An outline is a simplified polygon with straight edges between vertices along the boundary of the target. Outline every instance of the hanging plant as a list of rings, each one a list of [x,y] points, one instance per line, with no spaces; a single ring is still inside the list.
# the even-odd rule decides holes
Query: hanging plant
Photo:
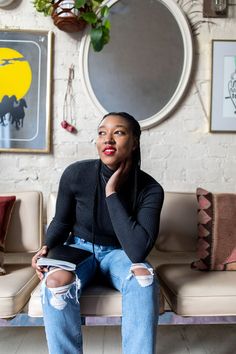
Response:
[[[109,43],[110,35],[110,22],[108,18],[109,13],[109,9],[106,5],[102,5],[102,0],[33,0],[33,4],[36,10],[42,13],[46,16],[50,16],[51,15],[55,25],[60,29],[69,32],[73,32],[83,30],[87,24],[91,26],[90,33],[91,42],[94,50],[98,52],[101,51],[105,44]]]

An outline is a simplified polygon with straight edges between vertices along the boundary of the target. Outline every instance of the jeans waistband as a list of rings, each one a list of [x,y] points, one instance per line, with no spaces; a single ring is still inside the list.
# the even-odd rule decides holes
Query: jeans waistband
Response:
[[[120,249],[120,247],[114,246],[107,246],[96,244],[96,243],[93,245],[92,242],[84,240],[85,239],[78,237],[80,236],[74,236],[73,238],[74,244],[79,245],[79,244],[84,245],[82,244],[93,247],[94,246],[95,249],[104,250],[102,251],[107,251],[116,249]]]

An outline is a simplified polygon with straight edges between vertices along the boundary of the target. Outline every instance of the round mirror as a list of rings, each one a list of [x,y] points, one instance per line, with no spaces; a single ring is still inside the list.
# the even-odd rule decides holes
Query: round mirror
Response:
[[[110,17],[111,25],[110,42],[98,53],[93,51],[89,36],[85,35],[82,41],[80,51],[80,62],[81,76],[85,89],[93,103],[102,114],[112,111],[127,111],[138,119],[141,126],[144,130],[165,120],[177,105],[183,95],[189,80],[192,66],[193,50],[191,31],[187,20],[181,8],[172,0],[110,0],[104,3],[110,7]]]

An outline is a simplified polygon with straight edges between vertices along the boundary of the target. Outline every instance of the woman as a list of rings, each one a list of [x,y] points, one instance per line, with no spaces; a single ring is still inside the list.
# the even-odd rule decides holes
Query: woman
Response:
[[[74,354],[83,352],[80,319],[80,310],[78,297],[83,289],[92,279],[97,271],[117,289],[122,292],[122,346],[124,354],[155,354],[155,347],[156,329],[158,318],[158,283],[151,267],[145,260],[154,245],[158,234],[160,214],[163,202],[163,189],[152,177],[140,170],[140,136],[141,132],[139,124],[133,117],[126,113],[110,113],[104,116],[98,128],[97,148],[100,159],[77,162],[67,167],[60,180],[55,216],[48,228],[46,238],[46,245],[33,257],[32,264],[41,280],[44,276],[43,285],[43,305],[45,326],[48,345],[50,354]],[[37,266],[36,262],[38,258],[47,255],[48,251],[65,243],[71,247],[91,252],[77,265],[75,272],[71,272],[58,268],[46,270]]]

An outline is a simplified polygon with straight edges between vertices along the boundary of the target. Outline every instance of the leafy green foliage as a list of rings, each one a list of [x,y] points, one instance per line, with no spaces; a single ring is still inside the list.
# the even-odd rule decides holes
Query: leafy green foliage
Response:
[[[92,46],[95,51],[101,51],[105,44],[109,43],[110,35],[110,22],[108,19],[109,13],[109,9],[107,5],[102,6],[103,0],[75,0],[75,8],[79,10],[79,18],[81,18],[91,26],[90,34]],[[46,16],[52,14],[53,8],[53,0],[33,0],[33,4],[35,8],[38,12],[42,12]]]
[[[51,15],[53,8],[52,1],[50,0],[33,0],[33,4],[35,8],[38,12],[40,12],[44,13],[45,16],[47,16]]]
[[[75,0],[75,7],[78,9],[84,6],[86,2],[86,0]]]
[[[75,7],[81,11],[80,17],[84,19],[91,27],[90,34],[92,46],[95,51],[101,51],[105,44],[109,43],[110,35],[110,21],[108,20],[109,10],[108,6],[102,6],[101,4],[103,0],[76,0]]]
[[[95,13],[91,12],[85,12],[81,14],[80,17],[84,19],[87,23],[92,24],[96,24],[97,22],[97,17]]]

